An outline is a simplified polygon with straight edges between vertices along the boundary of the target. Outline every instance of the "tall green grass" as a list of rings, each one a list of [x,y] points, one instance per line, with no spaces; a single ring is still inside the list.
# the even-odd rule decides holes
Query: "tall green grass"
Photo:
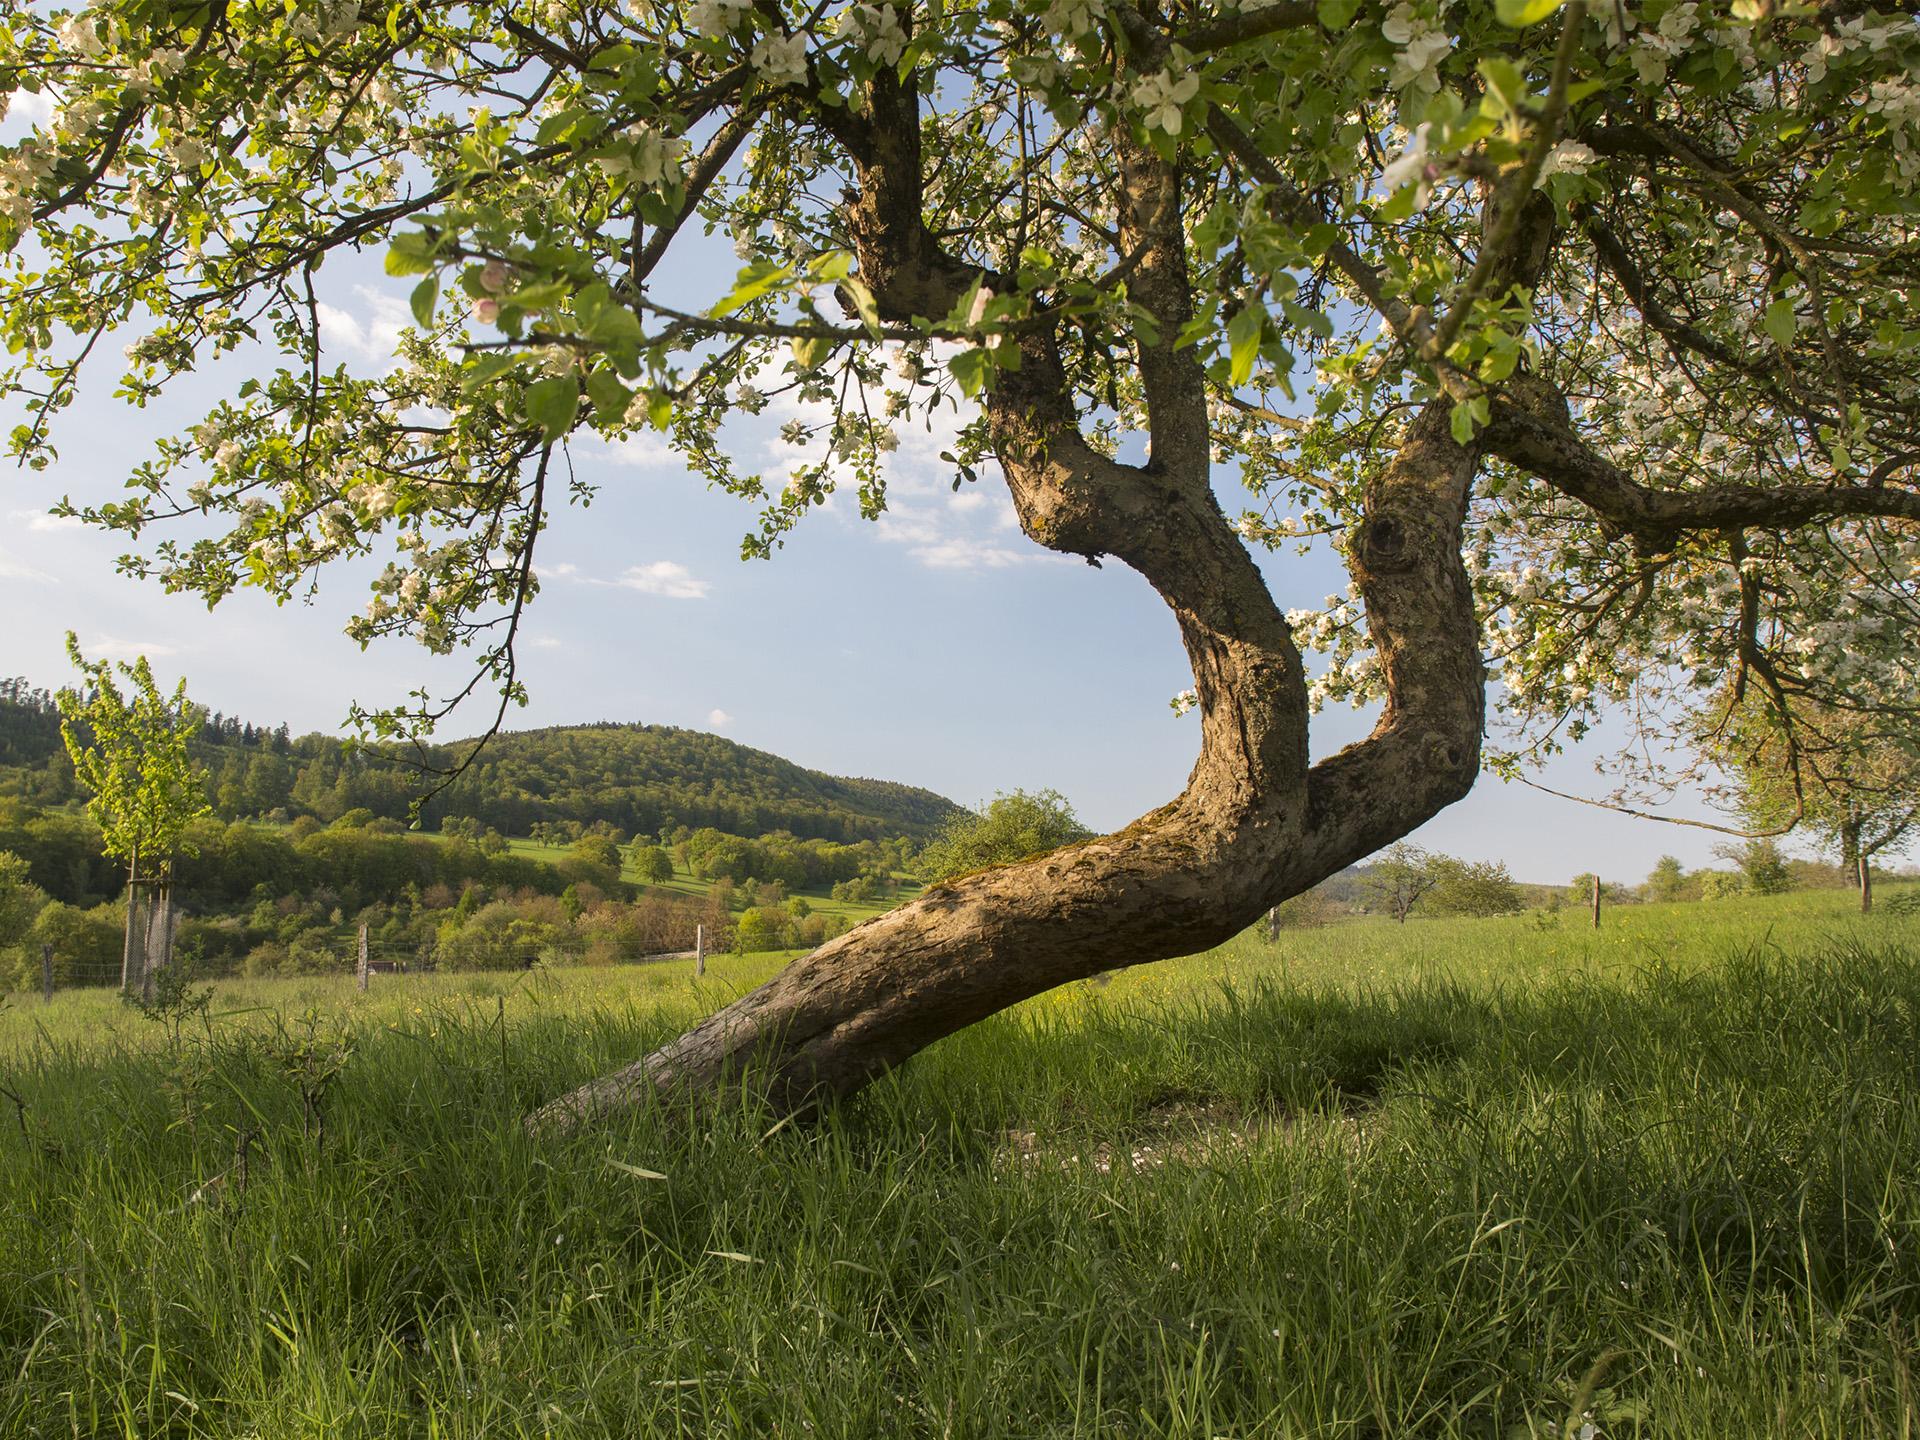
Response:
[[[728,962],[699,990],[683,967],[449,980],[380,977],[368,998],[326,981],[227,986],[176,1030],[82,995],[0,1014],[0,1159],[0,1435],[159,1436],[1537,1436],[1906,1435],[1914,1420],[1920,1188],[1920,925],[1848,918],[1838,896],[1611,913],[1600,934],[1515,921],[1351,925],[1258,941],[1056,993],[953,1038],[813,1126],[779,1125],[738,1099],[697,1113],[666,1104],[569,1140],[526,1139],[516,1122],[536,1102],[644,1050],[772,967],[761,957]]]

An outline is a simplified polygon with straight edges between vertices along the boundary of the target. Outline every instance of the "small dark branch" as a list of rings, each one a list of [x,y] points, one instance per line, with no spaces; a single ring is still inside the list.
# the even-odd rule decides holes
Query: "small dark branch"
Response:
[[[680,215],[672,224],[659,226],[645,243],[635,246],[629,278],[634,294],[638,293],[689,217],[693,215],[705,193],[730,162],[758,118],[758,111],[744,107],[730,117],[714,135],[687,179],[685,200]]]
[[[1632,817],[1714,832],[1739,838],[1752,839],[1775,838],[1790,833],[1803,817],[1798,813],[1786,823],[1776,828],[1762,829],[1744,829],[1686,817],[1669,816],[1620,804],[1612,801],[1583,796],[1562,791],[1533,780],[1523,774],[1513,777],[1531,788],[1554,797]]]
[[[1282,2],[1244,11],[1232,17],[1192,27],[1167,37],[1168,42],[1196,55],[1232,47],[1287,30],[1318,26],[1318,6],[1310,0],[1282,0]]]

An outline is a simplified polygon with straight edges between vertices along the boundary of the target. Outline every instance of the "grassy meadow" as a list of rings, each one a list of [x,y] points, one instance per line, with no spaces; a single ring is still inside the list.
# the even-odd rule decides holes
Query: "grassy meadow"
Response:
[[[840,916],[853,926],[895,907],[916,895],[922,887],[920,881],[904,875],[898,875],[899,889],[895,895],[869,903],[833,899],[828,886],[798,888],[790,893],[806,899],[813,913]],[[691,899],[702,899],[709,893],[710,883],[696,877],[686,865],[677,862],[671,879],[662,883],[644,880],[629,855],[622,864],[621,877],[631,884],[660,890]],[[550,845],[525,837],[507,837],[507,846],[510,853],[552,864],[566,856],[568,849],[565,845]],[[743,891],[742,900],[746,902],[749,898]]]
[[[202,1012],[148,1019],[98,991],[10,999],[0,1036],[0,1436],[1455,1436],[1909,1436],[1920,1410],[1920,918],[1853,915],[1842,891],[1609,911],[1597,933],[1579,911],[1478,921],[1367,921],[1285,933],[1069,987],[950,1039],[816,1124],[778,1125],[739,1099],[694,1114],[668,1102],[571,1139],[527,1138],[516,1122],[533,1105],[646,1049],[777,968],[780,956],[718,957],[701,983],[686,964],[499,975],[379,977],[366,997],[333,979],[221,983]]]

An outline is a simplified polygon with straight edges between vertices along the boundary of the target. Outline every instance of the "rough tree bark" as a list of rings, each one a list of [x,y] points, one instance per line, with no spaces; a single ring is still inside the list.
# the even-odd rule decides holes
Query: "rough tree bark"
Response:
[[[1120,250],[1134,260],[1129,293],[1155,315],[1161,344],[1139,346],[1138,362],[1150,412],[1150,460],[1136,467],[1104,457],[1080,433],[1054,334],[1025,333],[1019,370],[1004,373],[985,401],[992,436],[1023,531],[1055,552],[1124,561],[1150,583],[1171,608],[1193,668],[1201,711],[1201,751],[1181,795],[1120,831],[1028,861],[958,878],[832,941],[655,1053],[552,1102],[532,1117],[534,1127],[566,1127],[660,1089],[708,1089],[749,1075],[777,1110],[791,1113],[852,1092],[936,1040],[1032,995],[1106,969],[1201,951],[1241,931],[1265,911],[1406,833],[1467,792],[1478,769],[1485,679],[1460,536],[1477,455],[1452,440],[1444,400],[1419,413],[1372,484],[1351,555],[1389,695],[1372,735],[1315,765],[1308,764],[1308,692],[1301,658],[1279,607],[1211,492],[1205,380],[1195,360],[1172,347],[1192,303],[1176,172],[1118,136]],[[911,86],[883,76],[863,116],[846,116],[836,132],[858,177],[847,220],[862,272],[888,320],[946,313],[980,273],[945,255],[923,221],[918,100]]]

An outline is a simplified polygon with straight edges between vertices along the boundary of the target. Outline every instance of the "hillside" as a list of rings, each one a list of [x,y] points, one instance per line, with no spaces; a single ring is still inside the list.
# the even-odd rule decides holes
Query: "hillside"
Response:
[[[950,800],[927,790],[881,780],[827,775],[716,735],[666,726],[601,723],[496,735],[467,774],[428,805],[423,820],[430,829],[449,817],[472,817],[506,834],[526,835],[540,822],[606,823],[630,834],[709,826],[751,839],[774,831],[844,843],[897,836],[924,838],[958,809]],[[403,821],[423,783],[398,750],[344,750],[338,738],[317,734],[298,736],[216,714],[209,717],[196,750],[212,776],[210,800],[220,817],[290,819],[306,813],[328,823],[353,809]],[[76,799],[51,696],[21,681],[0,680],[0,790],[45,805]],[[433,751],[435,763],[444,765],[471,748],[471,740]]]
[[[474,816],[506,834],[526,834],[540,820],[604,820],[630,832],[655,832],[680,825],[707,826],[750,837],[785,828],[797,835],[846,841],[895,835],[925,837],[959,808],[931,791],[881,780],[832,776],[709,733],[664,726],[601,724],[503,733],[490,742],[470,772],[437,803],[442,814]]]

